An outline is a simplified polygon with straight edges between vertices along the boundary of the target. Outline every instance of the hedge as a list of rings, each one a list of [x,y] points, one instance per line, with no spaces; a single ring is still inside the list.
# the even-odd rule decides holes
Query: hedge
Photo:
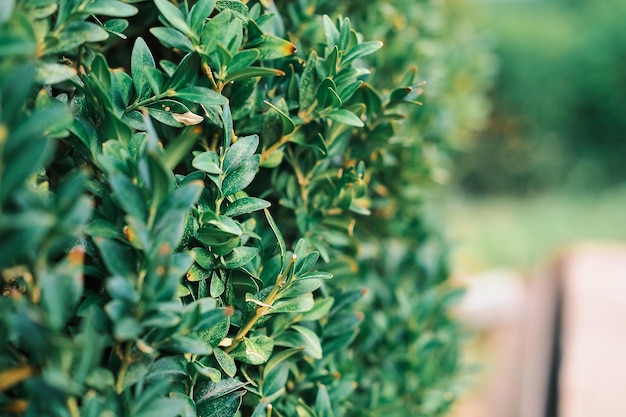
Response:
[[[412,130],[430,125],[413,117],[424,87],[418,72],[410,68],[402,77],[387,77],[367,60],[384,45],[362,33],[330,3],[211,0],[194,2],[93,0],[27,0],[10,3],[0,14],[0,265],[2,277],[0,304],[0,412],[12,416],[244,416],[441,415],[455,399],[461,331],[448,306],[461,292],[449,286],[445,244],[426,219],[421,204],[439,169],[426,154],[434,147]]]

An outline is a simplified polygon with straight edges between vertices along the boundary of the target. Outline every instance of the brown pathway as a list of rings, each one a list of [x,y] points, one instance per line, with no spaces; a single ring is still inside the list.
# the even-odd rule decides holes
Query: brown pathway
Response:
[[[558,417],[613,417],[626,416],[626,248],[619,246],[580,246],[568,253],[563,264],[562,281],[564,299],[562,345],[563,351],[559,384],[560,412]]]
[[[626,246],[614,244],[585,244],[568,249],[555,261],[531,278],[514,277],[511,273],[501,275],[511,288],[507,291],[501,283],[494,285],[494,278],[482,276],[468,280],[471,285],[468,298],[460,313],[478,333],[480,356],[485,365],[485,369],[474,393],[461,403],[450,417],[626,417]],[[557,356],[554,350],[554,341],[558,341]],[[557,372],[552,375],[554,364],[558,364]],[[556,320],[556,311],[560,311],[560,319]],[[546,405],[553,399],[552,408]],[[562,304],[558,303],[560,293]],[[519,287],[523,294],[520,299]]]

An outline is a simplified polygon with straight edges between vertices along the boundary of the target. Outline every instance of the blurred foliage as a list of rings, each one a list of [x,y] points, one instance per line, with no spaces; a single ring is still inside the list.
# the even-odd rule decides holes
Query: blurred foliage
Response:
[[[301,0],[294,2],[203,0],[195,2],[92,0],[28,0],[8,3],[0,15],[0,265],[3,280],[0,304],[0,413],[30,416],[290,416],[395,415],[434,416],[444,414],[456,396],[461,332],[448,307],[462,292],[449,286],[445,243],[429,224],[422,207],[432,185],[445,179],[442,150],[464,139],[467,126],[479,126],[485,111],[471,108],[483,100],[484,66],[473,67],[472,54],[457,56],[454,51],[472,45],[484,52],[468,27],[453,37],[445,28],[456,25],[453,3],[381,2],[385,18],[349,5]],[[384,29],[404,15],[404,30],[424,26],[415,43]],[[414,60],[423,60],[433,80],[433,92],[423,96],[421,73],[413,69]],[[377,33],[398,45],[381,51]]]
[[[476,144],[476,148],[459,158],[460,179],[464,188],[470,193],[521,193],[554,189],[582,190],[603,188],[626,180],[623,160],[626,156],[626,92],[625,86],[626,38],[622,17],[626,12],[626,4],[618,0],[583,0],[574,2],[566,1],[473,2],[474,17],[491,32],[500,63],[499,77],[493,93],[494,111],[487,131]]]

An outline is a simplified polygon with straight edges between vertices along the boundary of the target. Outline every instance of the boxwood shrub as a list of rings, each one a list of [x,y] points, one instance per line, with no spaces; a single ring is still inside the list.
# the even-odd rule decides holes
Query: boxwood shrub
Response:
[[[180,1],[57,0],[10,0],[0,13],[0,366],[0,411],[2,415],[89,417],[327,416],[396,415],[432,416],[444,413],[454,399],[461,331],[447,310],[460,291],[449,287],[445,245],[426,220],[420,203],[436,172],[414,120],[404,121],[419,102],[423,83],[415,69],[391,77],[372,68],[371,54],[385,54],[382,43],[358,31],[333,3],[302,0],[293,2],[217,0]]]

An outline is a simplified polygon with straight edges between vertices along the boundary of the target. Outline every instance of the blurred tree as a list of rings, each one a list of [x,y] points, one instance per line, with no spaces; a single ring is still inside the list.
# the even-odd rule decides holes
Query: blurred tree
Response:
[[[460,156],[459,178],[464,188],[473,193],[499,192],[525,192],[550,189],[555,187],[576,190],[605,187],[626,180],[623,160],[626,155],[626,74],[623,69],[626,64],[626,32],[621,18],[626,12],[626,3],[615,0],[603,1],[587,0],[572,7],[572,2],[519,2],[503,4],[490,3],[481,15],[482,24],[489,27],[496,41],[501,71],[493,93],[494,109],[487,132],[478,143],[475,151]]]

